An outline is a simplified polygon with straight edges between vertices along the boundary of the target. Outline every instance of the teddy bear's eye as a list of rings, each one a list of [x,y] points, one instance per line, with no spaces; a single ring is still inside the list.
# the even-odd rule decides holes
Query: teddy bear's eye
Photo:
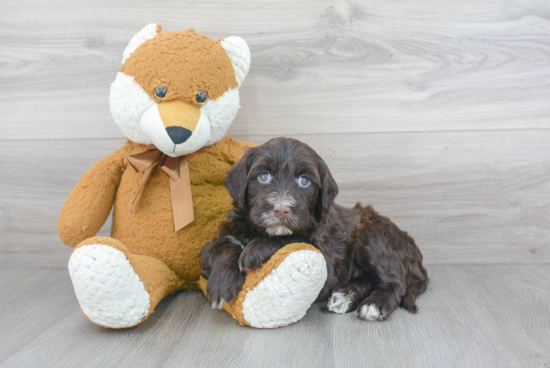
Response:
[[[158,86],[155,90],[154,94],[156,98],[160,100],[164,99],[167,93],[167,88],[162,86]]]
[[[196,103],[200,105],[202,105],[207,101],[208,97],[206,92],[201,90],[202,91],[199,91],[195,97],[196,99]]]

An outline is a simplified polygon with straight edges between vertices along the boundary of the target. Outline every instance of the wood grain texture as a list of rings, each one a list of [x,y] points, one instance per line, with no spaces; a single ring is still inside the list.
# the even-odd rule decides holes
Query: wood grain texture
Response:
[[[542,263],[550,261],[550,204],[549,193],[550,155],[550,3],[546,1],[490,0],[456,2],[451,0],[377,1],[322,0],[258,2],[208,0],[199,2],[164,2],[155,4],[145,0],[126,2],[52,0],[45,2],[24,0],[0,3],[0,108],[2,113],[0,145],[0,264],[66,265],[71,249],[61,245],[56,232],[57,216],[70,189],[87,168],[122,144],[123,138],[110,115],[108,103],[109,87],[120,65],[121,54],[129,39],[148,22],[162,23],[166,31],[192,27],[215,39],[237,34],[248,40],[252,53],[252,68],[241,90],[241,110],[228,135],[260,143],[280,134],[301,139],[312,145],[327,160],[341,188],[339,203],[351,206],[356,200],[371,204],[416,238],[429,263]],[[110,219],[99,234],[107,235],[110,227]]]
[[[340,188],[339,203],[350,207],[358,201],[372,204],[380,213],[389,217],[415,238],[428,263],[550,263],[550,180],[550,130],[524,131],[403,133],[319,135],[300,135],[296,137],[313,146],[327,162]],[[45,141],[34,141],[36,153],[29,153],[16,141],[5,141],[0,148],[0,165],[6,175],[0,176],[0,264],[20,263],[50,265],[66,265],[71,249],[61,244],[56,231],[57,217],[65,198],[87,168],[122,145],[123,139],[103,140],[58,140],[55,145]],[[261,144],[271,137],[240,136]],[[109,234],[110,224],[109,218],[100,234]]]
[[[252,68],[241,90],[242,109],[229,134],[236,135],[287,135],[317,133],[476,130],[549,128],[550,94],[550,3],[546,1],[432,1],[361,1],[327,0],[248,2],[244,0],[152,3],[146,0],[128,2],[55,0],[44,2],[25,0],[0,4],[0,58],[2,65],[0,76],[0,108],[3,112],[2,139],[17,140],[75,138],[122,138],[110,115],[108,103],[109,86],[119,68],[122,52],[131,37],[148,22],[162,23],[165,30],[178,30],[192,27],[213,38],[240,35],[248,41],[252,54]]]
[[[33,141],[34,150],[30,151],[18,141],[4,141],[0,146],[0,170],[7,174],[0,176],[0,264],[10,264],[15,263],[66,266],[72,249],[62,244],[57,233],[57,219],[65,199],[84,172],[100,159],[124,145],[124,140],[115,139],[111,140],[81,140],[52,142],[45,140]],[[100,236],[110,234],[112,217],[108,217],[105,225],[99,232]]]
[[[104,329],[89,322],[80,312],[66,269],[36,267],[0,267],[0,280],[19,271],[19,281],[11,287],[0,286],[3,297],[0,302],[0,367],[95,367],[99,366],[196,367],[218,366],[231,367],[482,367],[518,367],[547,366],[550,362],[550,287],[547,281],[550,277],[550,265],[433,265],[427,268],[432,281],[428,290],[418,301],[421,310],[415,316],[399,308],[386,322],[368,322],[361,320],[353,313],[337,315],[328,312],[323,302],[315,304],[301,321],[294,325],[273,330],[258,330],[240,326],[225,312],[211,309],[208,300],[198,292],[183,292],[165,299],[146,322],[135,328],[123,330]]]

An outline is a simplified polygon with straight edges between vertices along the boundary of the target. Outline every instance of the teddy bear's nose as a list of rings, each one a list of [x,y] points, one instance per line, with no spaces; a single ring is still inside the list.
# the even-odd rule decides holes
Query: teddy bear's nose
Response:
[[[188,140],[192,133],[191,131],[185,128],[177,126],[169,126],[171,127],[166,127],[166,130],[169,136],[174,143],[175,144],[179,144],[183,143]]]

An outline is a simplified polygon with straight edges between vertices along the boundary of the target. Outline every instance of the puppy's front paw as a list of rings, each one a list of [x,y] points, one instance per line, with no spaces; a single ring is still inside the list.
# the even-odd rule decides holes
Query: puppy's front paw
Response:
[[[372,304],[362,304],[358,309],[359,317],[370,321],[380,321],[384,320],[386,316],[385,315],[384,311],[375,304],[374,303]]]
[[[238,262],[239,268],[241,272],[245,272],[249,270],[261,268],[263,263],[261,258],[259,254],[255,251],[253,247],[247,246],[240,255]]]
[[[331,296],[328,302],[327,306],[328,310],[334,313],[343,314],[349,312],[353,307],[354,292],[350,292],[346,294],[341,292],[334,292]]]
[[[244,276],[236,267],[229,268],[215,269],[208,280],[206,291],[213,304],[213,308],[221,309],[223,304],[233,301],[240,290],[244,281]]]

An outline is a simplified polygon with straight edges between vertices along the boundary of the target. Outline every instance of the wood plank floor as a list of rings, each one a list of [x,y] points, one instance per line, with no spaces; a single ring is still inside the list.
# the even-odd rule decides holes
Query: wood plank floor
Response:
[[[205,297],[197,292],[182,292],[165,299],[146,322],[136,328],[124,330],[109,330],[94,325],[84,317],[78,307],[67,270],[59,267],[1,266],[0,274],[0,367],[158,367],[291,367],[485,367],[550,366],[550,265],[432,265],[427,268],[432,281],[427,293],[419,298],[420,312],[413,315],[401,309],[397,310],[388,321],[377,323],[359,320],[355,314],[335,315],[328,312],[323,302],[314,305],[302,321],[294,325],[274,330],[258,330],[239,326],[227,313],[211,309]]]

